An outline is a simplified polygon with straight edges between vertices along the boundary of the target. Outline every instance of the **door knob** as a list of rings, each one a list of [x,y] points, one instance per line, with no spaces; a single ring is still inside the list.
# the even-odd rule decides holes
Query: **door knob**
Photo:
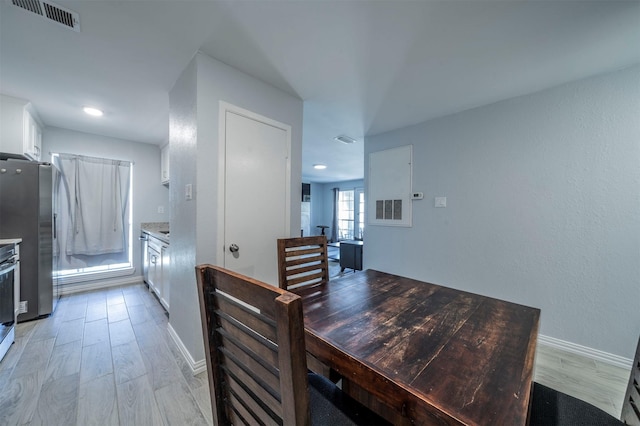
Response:
[[[232,253],[236,253],[240,250],[239,249],[238,245],[235,244],[231,244],[229,247],[230,252]]]

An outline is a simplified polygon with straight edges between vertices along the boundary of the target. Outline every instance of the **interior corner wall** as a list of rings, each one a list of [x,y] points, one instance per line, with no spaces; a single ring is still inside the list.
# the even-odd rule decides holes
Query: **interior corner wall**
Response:
[[[43,132],[43,145],[42,149],[44,153],[65,153],[90,156],[103,158],[118,159],[134,162],[133,171],[132,212],[132,257],[135,274],[141,277],[142,273],[140,246],[137,239],[141,222],[164,222],[169,220],[169,193],[166,187],[160,183],[160,150],[157,145],[142,143],[119,139],[54,127],[44,127]],[[164,214],[157,213],[157,206],[165,206]],[[50,161],[50,157],[45,154],[42,161]]]
[[[424,191],[425,199],[412,201],[413,225],[410,229],[367,225],[364,266],[541,308],[541,334],[631,359],[640,330],[640,163],[640,65],[619,71],[586,79],[365,139],[365,171],[369,153],[397,146],[413,144],[413,191]],[[435,197],[447,197],[447,208],[434,208]]]

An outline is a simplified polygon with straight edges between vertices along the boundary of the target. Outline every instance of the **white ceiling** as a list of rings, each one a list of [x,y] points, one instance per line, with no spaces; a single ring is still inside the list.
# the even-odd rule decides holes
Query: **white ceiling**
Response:
[[[303,175],[306,181],[323,182],[363,178],[363,136],[376,134],[582,78],[640,63],[640,1],[501,0],[497,1],[308,0],[272,1],[111,0],[53,1],[80,14],[81,31],[77,33],[11,5],[11,0],[0,0],[0,92],[32,101],[45,125],[159,145],[168,140],[168,93],[180,73],[198,50],[304,100]],[[105,116],[97,120],[81,113],[82,105],[95,105],[105,110]],[[343,133],[359,141],[351,146],[332,140]],[[313,163],[326,163],[328,168],[321,172],[311,169]]]

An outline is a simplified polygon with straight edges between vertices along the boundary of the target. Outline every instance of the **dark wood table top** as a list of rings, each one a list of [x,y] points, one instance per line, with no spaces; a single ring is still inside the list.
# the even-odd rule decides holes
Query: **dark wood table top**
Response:
[[[540,310],[533,308],[373,270],[347,275],[326,284],[296,291],[303,299],[307,352],[371,395],[386,406],[417,424],[526,425],[531,394],[534,360]]]

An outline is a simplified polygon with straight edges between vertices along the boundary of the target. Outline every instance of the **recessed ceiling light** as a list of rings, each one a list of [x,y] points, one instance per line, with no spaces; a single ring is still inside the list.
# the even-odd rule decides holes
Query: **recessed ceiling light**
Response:
[[[327,166],[323,164],[315,164],[313,165],[314,169],[322,170],[327,168]]]
[[[94,116],[99,117],[103,115],[103,112],[100,110],[96,108],[90,107],[84,107],[83,110],[85,113]]]
[[[352,144],[356,142],[356,140],[348,136],[344,135],[340,135],[334,138],[334,140],[335,140],[342,143],[348,144]]]

